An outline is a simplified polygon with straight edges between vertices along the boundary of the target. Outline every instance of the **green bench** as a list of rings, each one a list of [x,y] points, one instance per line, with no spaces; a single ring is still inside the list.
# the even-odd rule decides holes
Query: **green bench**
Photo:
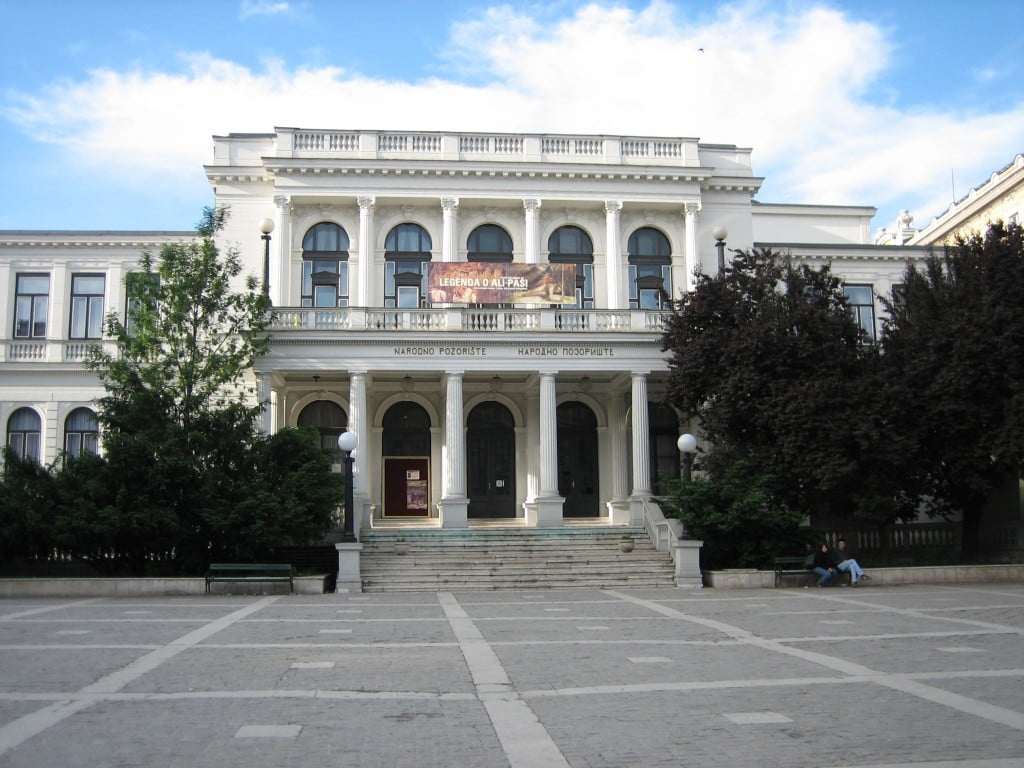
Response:
[[[781,556],[774,557],[773,564],[775,577],[774,582],[775,587],[779,587],[784,577],[789,576],[800,575],[805,576],[813,572],[807,567],[808,555],[803,555]]]
[[[290,588],[290,592],[294,593],[294,588],[292,568],[291,564],[273,563],[213,563],[209,567],[206,577],[206,593],[210,595],[212,583],[219,582],[281,583],[287,582]]]

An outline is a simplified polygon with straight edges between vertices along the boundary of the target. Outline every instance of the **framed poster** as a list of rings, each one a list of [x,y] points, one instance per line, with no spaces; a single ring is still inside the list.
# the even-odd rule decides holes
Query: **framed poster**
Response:
[[[388,517],[429,516],[430,512],[429,457],[383,457],[383,516]]]

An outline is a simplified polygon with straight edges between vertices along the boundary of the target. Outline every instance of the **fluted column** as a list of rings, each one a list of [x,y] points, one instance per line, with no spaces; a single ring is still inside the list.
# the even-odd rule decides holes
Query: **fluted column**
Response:
[[[366,477],[367,457],[369,453],[369,441],[371,437],[367,425],[366,388],[366,373],[362,371],[350,371],[350,380],[349,404],[350,410],[348,424],[348,429],[356,434],[358,441],[357,447],[353,454],[355,460],[354,469],[354,493],[365,495],[367,491]]]
[[[260,416],[260,431],[267,436],[273,433],[273,405],[272,400],[271,377],[271,373],[257,373],[257,396],[258,400],[263,406]]]
[[[441,199],[442,211],[442,262],[453,262],[457,260],[458,247],[457,236],[457,215],[459,202],[458,198],[448,197]]]
[[[540,373],[539,420],[539,492],[532,509],[528,509],[527,524],[539,527],[556,527],[563,525],[562,510],[564,498],[559,495],[557,471],[558,460],[557,449],[557,418],[556,373]]]
[[[622,259],[620,245],[620,221],[622,205],[622,201],[606,201],[605,205],[606,217],[606,270],[607,292],[607,308],[612,309],[621,309],[628,306],[628,301],[625,301],[622,293],[623,277]]]
[[[650,476],[647,377],[644,373],[632,373],[632,401],[631,405],[632,417],[631,421],[632,435],[633,496],[651,496]]]
[[[540,236],[539,219],[541,204],[541,199],[524,199],[525,223],[525,261],[529,264],[540,263]]]
[[[468,500],[466,486],[466,469],[465,438],[463,412],[463,372],[446,372],[445,427],[445,443],[442,458],[442,474],[443,480],[442,495],[439,506],[442,527],[466,527],[468,516]]]
[[[539,478],[540,458],[539,454],[540,436],[539,425],[540,421],[539,410],[539,397],[537,393],[531,392],[526,394],[526,443],[527,447],[526,456],[527,469],[526,496],[527,502],[532,502],[539,494]]]
[[[685,245],[684,266],[686,270],[684,288],[687,292],[692,292],[696,284],[696,273],[702,270],[697,240],[697,228],[698,214],[701,207],[699,203],[694,202],[685,204]]]
[[[291,212],[290,197],[283,195],[276,195],[273,200],[277,210],[275,229],[271,245],[271,258],[273,263],[271,269],[271,298],[274,306],[292,306],[298,303],[297,298],[292,299],[291,260]]]
[[[628,472],[629,468],[626,447],[628,443],[625,427],[625,405],[622,392],[613,392],[608,400],[610,471],[610,484],[611,498],[608,503],[609,513],[612,524],[626,524],[630,522],[630,512],[628,484]]]
[[[354,305],[358,307],[364,308],[371,305],[373,291],[372,286],[374,243],[373,224],[375,204],[375,198],[370,196],[361,196],[356,199],[359,206],[359,262],[357,288]]]

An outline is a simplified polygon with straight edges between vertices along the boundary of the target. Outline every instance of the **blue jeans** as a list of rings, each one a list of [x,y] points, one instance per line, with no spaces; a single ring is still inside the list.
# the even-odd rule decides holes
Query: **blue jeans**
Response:
[[[855,584],[860,580],[863,575],[864,571],[856,560],[852,559],[846,559],[839,563],[837,567],[840,571],[849,572],[851,577],[851,583]]]
[[[821,567],[816,567],[812,570],[820,576],[816,586],[822,587],[828,585],[836,578],[837,573],[836,569],[831,571]]]

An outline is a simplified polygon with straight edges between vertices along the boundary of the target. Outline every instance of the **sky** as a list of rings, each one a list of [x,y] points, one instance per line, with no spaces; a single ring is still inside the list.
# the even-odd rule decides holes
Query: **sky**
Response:
[[[866,204],[879,209],[871,228],[892,227],[904,208],[921,228],[1024,151],[1024,4],[1018,0],[853,0],[716,2],[712,0],[551,0],[500,3],[417,0],[0,0],[0,230],[191,230],[214,197],[202,166],[213,159],[212,135],[273,132],[275,126],[351,130],[526,132],[695,137],[704,142],[751,147],[754,175],[766,177],[756,199],[764,203]]]

